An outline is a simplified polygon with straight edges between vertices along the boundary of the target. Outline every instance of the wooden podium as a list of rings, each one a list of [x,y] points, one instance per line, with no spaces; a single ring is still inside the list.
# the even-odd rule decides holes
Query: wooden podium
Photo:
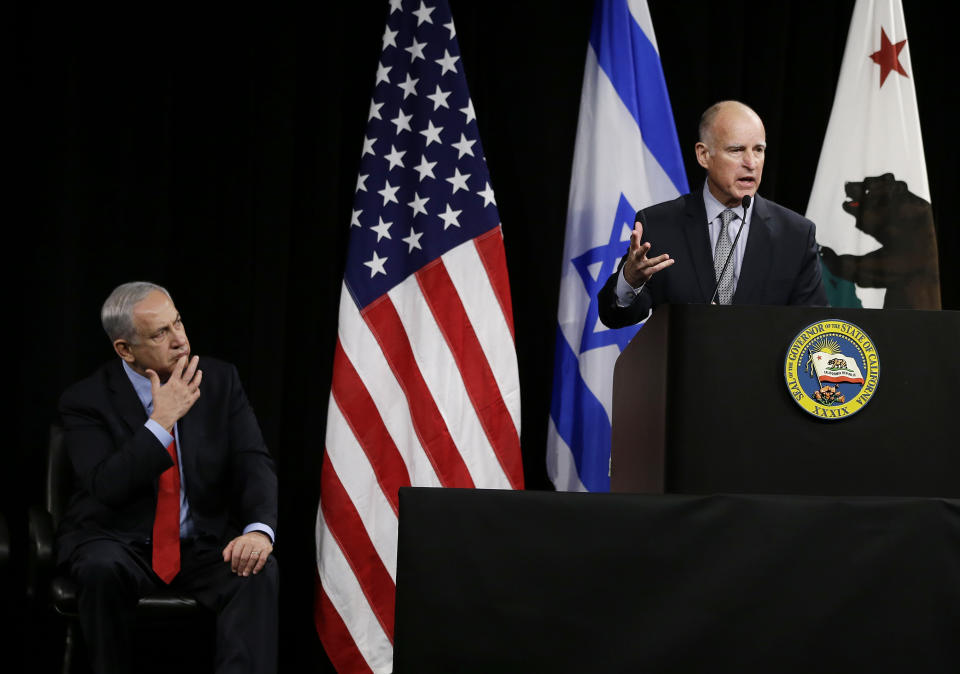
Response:
[[[659,308],[622,353],[616,364],[613,389],[611,492],[708,494],[713,493],[807,494],[811,495],[960,497],[960,435],[954,426],[960,414],[955,394],[960,380],[960,312],[790,307],[678,305]],[[879,355],[880,378],[873,399],[857,413],[840,420],[821,420],[805,412],[792,398],[785,383],[784,368],[788,348],[795,336],[812,323],[833,318],[855,324],[870,336]]]

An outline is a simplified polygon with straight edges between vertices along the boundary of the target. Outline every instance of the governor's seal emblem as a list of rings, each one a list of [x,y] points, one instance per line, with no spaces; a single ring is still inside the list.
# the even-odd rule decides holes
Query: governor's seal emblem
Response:
[[[797,334],[787,349],[784,372],[787,388],[794,401],[807,412],[819,418],[833,420],[845,418],[857,412],[867,405],[875,393],[879,379],[880,363],[875,344],[865,332],[854,324],[834,319],[812,323]]]

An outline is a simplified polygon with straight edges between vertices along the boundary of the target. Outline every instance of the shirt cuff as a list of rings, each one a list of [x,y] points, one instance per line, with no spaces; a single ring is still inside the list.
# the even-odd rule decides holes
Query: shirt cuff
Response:
[[[175,437],[165,430],[165,428],[156,421],[149,418],[145,424],[146,428],[152,432],[162,444],[164,448],[168,447]]]
[[[632,304],[645,286],[644,282],[640,287],[635,288],[628,283],[625,279],[622,266],[618,274],[616,293],[617,297],[617,305],[621,307],[626,307]]]
[[[243,531],[244,534],[256,531],[264,533],[270,538],[272,544],[275,542],[275,533],[273,529],[264,523],[255,522],[246,526]]]

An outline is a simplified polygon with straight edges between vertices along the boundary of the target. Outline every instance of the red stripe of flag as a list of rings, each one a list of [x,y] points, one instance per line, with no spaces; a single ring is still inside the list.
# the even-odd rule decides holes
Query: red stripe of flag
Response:
[[[371,608],[391,642],[393,637],[395,584],[374,546],[354,505],[350,500],[325,451],[321,471],[321,498],[320,505],[327,528],[336,541],[350,566]]]
[[[317,577],[315,584],[314,618],[318,635],[324,647],[324,651],[337,672],[348,672],[355,674],[372,671],[366,660],[361,653],[337,611],[323,590],[319,577]]]
[[[332,395],[361,447],[369,460],[382,490],[390,502],[395,514],[399,515],[398,487],[410,485],[410,478],[401,455],[387,429],[373,400],[338,339],[335,352],[333,376],[331,387]]]
[[[514,327],[512,315],[512,303],[501,227],[498,226],[473,240],[496,296],[512,336],[515,341]]]
[[[822,375],[818,377],[821,382],[842,383],[862,383],[864,382],[863,378],[859,378],[841,375],[839,376]]]
[[[455,445],[418,367],[407,335],[399,315],[389,296],[385,295],[363,309],[362,315],[378,342],[405,395],[418,438],[442,485],[446,487],[475,487],[463,458]]]
[[[501,466],[514,489],[522,489],[523,481],[519,438],[514,423],[504,402],[492,371],[473,328],[465,311],[459,295],[442,261],[439,258],[418,270],[416,277],[427,302],[454,357],[471,401]]]

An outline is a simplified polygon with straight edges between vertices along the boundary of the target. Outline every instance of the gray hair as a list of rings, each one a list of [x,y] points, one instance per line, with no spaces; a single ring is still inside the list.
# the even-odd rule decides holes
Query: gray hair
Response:
[[[112,344],[118,339],[134,340],[136,333],[133,320],[133,310],[135,305],[144,299],[153,291],[160,291],[173,301],[169,292],[164,288],[154,283],[141,281],[125,283],[115,288],[104,302],[101,311],[101,323]]]

